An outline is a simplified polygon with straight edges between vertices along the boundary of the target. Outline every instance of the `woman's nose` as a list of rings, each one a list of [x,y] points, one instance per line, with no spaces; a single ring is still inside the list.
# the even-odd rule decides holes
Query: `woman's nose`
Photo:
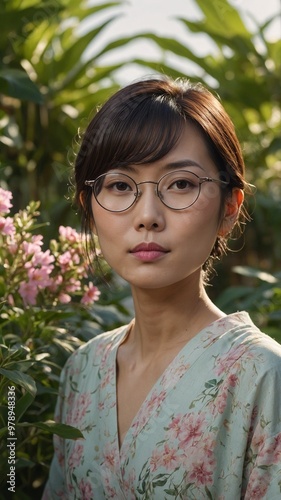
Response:
[[[156,187],[152,185],[139,188],[139,196],[134,208],[135,218],[134,222],[136,229],[140,229],[144,228],[149,230],[153,229],[159,231],[163,230],[165,226],[165,207],[158,197]]]

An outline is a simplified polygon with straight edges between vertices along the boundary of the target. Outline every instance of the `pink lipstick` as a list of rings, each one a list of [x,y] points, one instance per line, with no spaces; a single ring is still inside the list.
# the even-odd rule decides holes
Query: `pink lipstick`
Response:
[[[130,251],[136,258],[142,261],[150,262],[158,259],[162,257],[167,253],[170,251],[166,249],[159,245],[155,243],[141,243],[135,247]]]

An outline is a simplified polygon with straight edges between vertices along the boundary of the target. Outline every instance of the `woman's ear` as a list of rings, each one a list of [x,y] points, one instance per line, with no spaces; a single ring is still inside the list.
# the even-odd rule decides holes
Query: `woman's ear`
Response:
[[[224,215],[221,221],[218,233],[218,235],[223,237],[230,233],[234,226],[237,220],[239,215],[240,209],[244,200],[244,194],[242,190],[238,188],[234,188],[228,196],[225,201],[224,211]]]

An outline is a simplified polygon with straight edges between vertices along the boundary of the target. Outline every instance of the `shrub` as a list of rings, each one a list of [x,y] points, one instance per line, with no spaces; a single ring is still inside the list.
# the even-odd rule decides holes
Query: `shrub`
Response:
[[[83,251],[83,241],[81,235],[73,228],[60,226],[58,239],[50,241],[49,248],[44,249],[43,236],[37,233],[41,226],[37,221],[39,214],[39,202],[31,202],[26,208],[10,216],[12,193],[0,188],[0,402],[0,480],[1,490],[8,492],[11,467],[15,467],[16,477],[16,492],[12,497],[18,499],[40,497],[48,472],[48,468],[53,452],[52,433],[74,439],[80,436],[80,431],[72,427],[54,423],[53,418],[60,372],[68,356],[83,342],[103,331],[123,323],[127,313],[126,309],[116,299],[116,304],[110,305],[111,300],[107,293],[107,302],[100,297],[100,290],[87,278],[88,270]],[[16,452],[10,447],[11,443],[15,444]],[[124,294],[119,294],[119,298],[123,298]],[[98,299],[101,305],[95,304]]]

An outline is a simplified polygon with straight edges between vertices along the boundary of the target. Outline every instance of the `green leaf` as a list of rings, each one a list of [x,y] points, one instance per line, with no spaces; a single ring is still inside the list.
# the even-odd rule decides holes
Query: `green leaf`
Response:
[[[16,98],[20,100],[25,100],[34,102],[39,104],[43,104],[43,98],[41,94],[36,85],[32,82],[28,76],[23,70],[7,68],[0,70],[0,86],[1,92],[12,97]]]
[[[54,434],[66,439],[76,439],[85,438],[80,430],[69,425],[57,423],[54,421],[49,420],[44,422],[25,422],[17,424],[20,427],[35,427],[47,432]]]
[[[250,35],[242,20],[237,10],[233,7],[230,4],[227,0],[216,0],[212,1],[200,0],[196,0],[196,2],[202,11],[205,15],[206,22],[205,23],[206,29],[208,26],[212,26],[214,30],[221,34],[228,35],[229,33],[234,34],[238,34],[247,37]]]
[[[17,422],[19,421],[28,408],[32,403],[34,400],[34,396],[31,395],[30,392],[26,392],[16,403],[16,414]]]
[[[7,370],[3,368],[0,368],[0,374],[1,374],[9,380],[22,387],[27,391],[34,397],[35,397],[36,393],[36,387],[35,382],[29,375],[25,374],[20,371],[13,370]]]
[[[257,278],[261,280],[262,281],[269,283],[276,283],[279,281],[276,277],[269,273],[256,269],[246,266],[235,266],[231,269],[236,273],[245,276]]]
[[[205,387],[207,388],[216,387],[218,384],[216,379],[212,379],[205,383]]]

